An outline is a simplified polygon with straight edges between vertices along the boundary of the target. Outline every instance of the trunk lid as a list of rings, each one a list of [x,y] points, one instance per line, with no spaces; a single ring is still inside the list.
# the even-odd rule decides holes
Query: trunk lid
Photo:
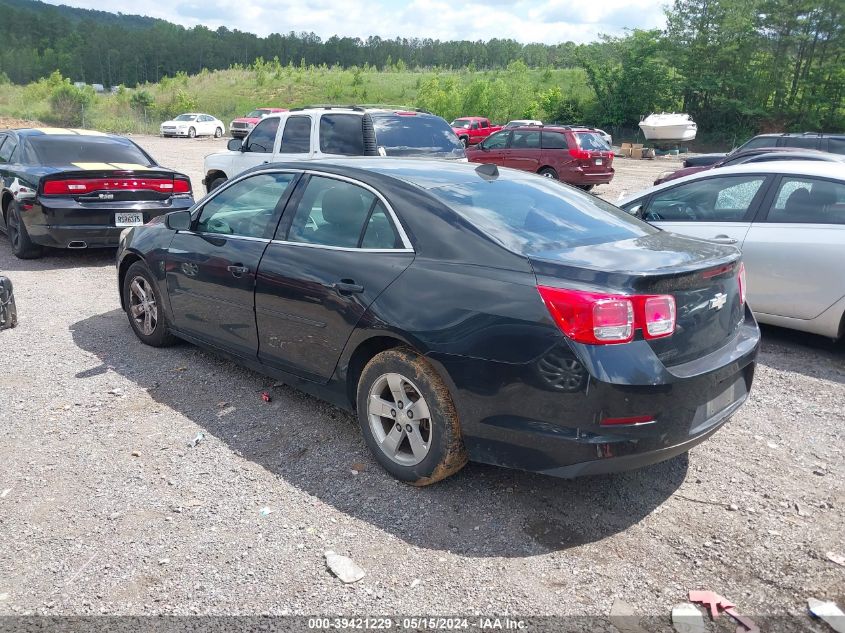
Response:
[[[671,294],[676,301],[676,326],[673,334],[664,338],[648,339],[648,343],[663,363],[668,366],[680,364],[708,354],[725,345],[737,332],[744,319],[744,306],[740,300],[739,279],[740,252],[735,248],[663,232],[637,238],[533,254],[528,257],[540,285],[621,294]]]

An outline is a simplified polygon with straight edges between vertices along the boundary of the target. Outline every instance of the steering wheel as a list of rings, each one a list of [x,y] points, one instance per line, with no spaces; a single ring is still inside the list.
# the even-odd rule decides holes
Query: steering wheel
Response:
[[[225,220],[215,217],[213,217],[208,220],[206,227],[209,232],[224,234],[232,234],[233,232],[229,224]]]
[[[672,211],[672,215],[677,217],[680,216],[686,216],[687,219],[692,220],[697,220],[694,209],[685,203],[675,203],[666,208]]]

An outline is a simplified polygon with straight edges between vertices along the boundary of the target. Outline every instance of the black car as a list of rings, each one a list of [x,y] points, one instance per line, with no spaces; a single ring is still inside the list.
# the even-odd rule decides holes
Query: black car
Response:
[[[683,162],[684,167],[695,167],[712,165],[734,154],[748,150],[763,148],[785,148],[815,150],[841,155],[845,154],[845,134],[806,132],[804,133],[778,133],[757,135],[727,154],[723,153],[704,154],[687,158]]]
[[[46,128],[13,130],[0,133],[0,175],[2,179],[0,229],[8,234],[15,256],[23,259],[40,257],[44,247],[73,248],[116,247],[123,228],[140,225],[166,212],[191,208],[194,202],[189,177],[159,165],[137,145],[127,138],[84,130]]]
[[[591,195],[527,172],[424,159],[351,158],[263,165],[225,184],[187,212],[173,213],[126,233],[117,253],[120,297],[134,333],[145,343],[162,347],[180,338],[201,345],[358,413],[362,434],[379,462],[398,479],[417,484],[432,483],[460,469],[469,460],[568,477],[636,468],[681,454],[714,433],[749,396],[760,330],[744,301],[744,271],[736,248],[662,232]]]

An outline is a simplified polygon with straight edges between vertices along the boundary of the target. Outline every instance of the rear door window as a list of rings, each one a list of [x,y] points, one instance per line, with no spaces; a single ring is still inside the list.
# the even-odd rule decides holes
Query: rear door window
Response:
[[[818,149],[820,140],[820,138],[816,136],[788,136],[782,138],[781,146],[808,149]]]
[[[845,137],[832,137],[828,139],[828,147],[827,151],[831,153],[840,154],[845,154]]]
[[[540,149],[540,131],[533,131],[516,130],[512,134],[510,149]]]
[[[845,224],[845,183],[802,177],[785,176],[781,180],[773,205],[768,214],[767,221],[777,223],[840,224]]]
[[[354,114],[342,114],[324,114],[320,120],[320,149],[322,153],[328,154],[360,156],[364,154],[363,123],[363,116]]]
[[[288,154],[307,153],[311,152],[311,129],[312,121],[310,116],[291,116],[286,120],[280,145],[279,152]]]
[[[745,219],[765,179],[762,175],[739,176],[709,178],[687,183],[657,192],[652,197],[643,217],[648,221],[713,222],[739,222]]]
[[[542,149],[568,149],[568,144],[565,135],[558,132],[552,132],[542,131]]]
[[[271,119],[265,119],[258,123],[248,136],[246,150],[255,153],[272,153],[279,125],[279,118],[273,118]]]

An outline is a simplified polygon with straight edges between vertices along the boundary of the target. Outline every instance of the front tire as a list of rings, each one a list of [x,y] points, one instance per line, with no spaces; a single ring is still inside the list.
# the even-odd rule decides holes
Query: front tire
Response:
[[[194,127],[190,127],[188,131],[188,137],[191,138],[195,138],[196,136],[196,131]]]
[[[43,253],[43,248],[32,241],[22,220],[17,204],[13,201],[9,203],[6,218],[7,232],[11,245],[13,253],[18,259],[33,259],[40,258]]]
[[[207,193],[210,193],[215,190],[226,182],[227,182],[227,177],[219,176],[211,181],[208,187]]]
[[[463,136],[465,137],[460,137],[460,140],[462,144],[465,149],[469,147],[469,141],[468,137]]]
[[[458,415],[446,385],[426,359],[408,349],[391,349],[376,355],[365,367],[358,382],[357,401],[358,419],[365,441],[377,460],[388,472],[401,481],[419,486],[429,485],[450,476],[462,468],[467,463],[467,455],[463,444]]]
[[[175,344],[178,339],[170,334],[166,317],[164,313],[162,299],[149,268],[143,262],[137,261],[130,266],[124,278],[123,289],[124,306],[132,328],[137,337],[145,344],[155,347],[165,347]]]
[[[220,127],[216,128],[214,134],[214,138],[217,139],[221,138],[223,134],[223,131]]]

